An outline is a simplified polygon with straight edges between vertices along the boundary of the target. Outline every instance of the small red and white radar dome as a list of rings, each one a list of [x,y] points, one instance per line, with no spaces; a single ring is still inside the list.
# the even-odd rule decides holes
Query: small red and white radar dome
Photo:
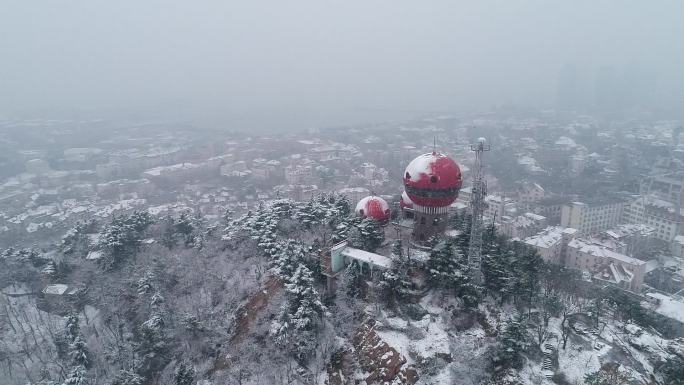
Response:
[[[456,162],[447,156],[437,152],[424,154],[419,156],[409,163],[405,171],[404,178],[405,191],[412,202],[420,206],[433,207],[444,207],[448,206],[454,202],[458,196],[459,191],[462,185],[462,178],[460,169]]]
[[[357,203],[355,211],[358,216],[373,219],[379,222],[385,222],[389,220],[391,214],[389,204],[383,199],[377,196],[369,196],[362,199]]]

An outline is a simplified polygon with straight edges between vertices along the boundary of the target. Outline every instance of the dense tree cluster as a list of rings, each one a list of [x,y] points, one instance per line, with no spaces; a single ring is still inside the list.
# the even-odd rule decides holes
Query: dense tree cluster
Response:
[[[530,347],[530,337],[524,317],[518,316],[517,318],[508,322],[505,326],[499,338],[499,340],[493,360],[496,370],[500,372],[506,369],[513,368],[518,369],[522,367],[523,363],[523,353]]]
[[[69,365],[70,369],[64,381],[63,385],[84,385],[89,383],[89,379],[85,376],[89,363],[88,354],[85,343],[81,337],[78,316],[71,314],[66,317],[65,329],[64,334],[66,343],[68,347]]]
[[[145,230],[154,222],[147,211],[134,211],[133,213],[116,217],[108,224],[104,226],[100,233],[99,242],[99,248],[103,251],[104,255],[101,261],[102,265],[106,268],[112,268],[117,266],[124,260],[132,256],[137,252],[144,237]]]
[[[400,241],[396,241],[393,245],[392,250],[393,263],[391,269],[383,272],[378,283],[378,288],[382,294],[383,302],[394,307],[408,299],[414,286],[409,276],[409,270],[410,266],[407,259],[402,250],[402,245]]]
[[[161,220],[162,230],[161,243],[170,249],[181,243],[186,247],[193,247],[201,250],[204,240],[210,231],[207,227],[202,217],[198,215],[192,217],[191,213],[185,211],[176,217],[168,215]]]
[[[426,259],[408,259],[400,240],[391,245],[392,267],[372,270],[352,261],[338,279],[339,298],[326,298],[324,306],[316,279],[321,277],[319,253],[339,240],[347,240],[351,246],[370,251],[385,250],[384,230],[374,221],[351,216],[346,198],[325,194],[303,203],[277,199],[236,219],[228,212],[225,235],[219,240],[200,216],[189,212],[168,216],[154,224],[146,213],[136,212],[116,217],[99,230],[99,244],[90,245],[97,224],[77,224],[58,245],[66,264],[78,271],[74,274],[40,249],[8,249],[0,252],[0,276],[7,277],[2,268],[8,267],[19,280],[31,279],[33,289],[49,283],[70,283],[92,271],[99,275],[98,282],[88,282],[87,303],[69,300],[74,312],[67,315],[58,349],[61,372],[55,385],[87,385],[95,379],[109,385],[145,385],[153,383],[188,385],[219,372],[222,383],[252,381],[266,365],[259,357],[269,354],[269,372],[283,372],[282,382],[305,381],[302,372],[330,359],[330,349],[340,349],[334,336],[351,335],[365,318],[386,305],[384,317],[407,316],[407,333],[425,333],[409,323],[436,315],[422,301],[444,302],[443,323],[447,329],[467,318],[470,326],[478,322],[495,345],[489,349],[494,376],[488,384],[517,384],[516,370],[535,357],[549,337],[549,319],[559,317],[559,348],[565,347],[578,314],[597,323],[612,315],[626,327],[630,322],[653,327],[667,336],[663,320],[630,295],[609,288],[594,293],[594,299],[579,298],[576,274],[556,266],[544,264],[534,250],[498,235],[490,226],[483,236],[483,286],[474,285],[467,259],[470,219],[467,215],[453,216],[452,223],[459,235],[432,239]],[[680,385],[682,358],[673,353],[656,366],[656,376],[668,385]],[[102,250],[105,272],[86,261],[74,262],[94,247]],[[606,373],[600,371],[586,377],[590,385],[607,385]],[[84,309],[84,303],[97,308],[97,320],[79,325],[79,317],[88,319],[93,310]],[[516,317],[498,309],[497,303],[515,311]],[[261,383],[275,383],[277,373]],[[226,318],[240,321],[227,326]],[[159,241],[142,243],[146,237]],[[325,316],[327,311],[336,312],[334,317]],[[402,325],[391,320],[390,327]],[[269,280],[261,277],[268,270]]]
[[[77,257],[85,257],[92,245],[90,241],[89,234],[95,232],[97,227],[97,222],[94,220],[85,221],[79,222],[62,237],[59,249],[66,255],[73,255]]]
[[[472,274],[466,256],[459,248],[456,239],[451,238],[437,240],[431,251],[427,264],[427,268],[431,278],[431,283],[434,287],[444,289],[451,292],[460,298],[468,309],[476,307],[479,303],[483,294],[482,289],[472,281]]]
[[[376,251],[378,247],[380,247],[384,241],[384,232],[377,221],[369,218],[364,218],[364,219],[352,221],[348,234],[350,246],[371,252]]]
[[[297,359],[301,361],[307,358],[317,345],[317,332],[320,326],[322,314],[325,310],[314,284],[314,280],[310,270],[300,263],[294,271],[287,279],[285,283],[286,301],[271,327],[271,335],[275,338],[276,344],[289,351]]]
[[[264,204],[242,216],[229,222],[225,230],[223,239],[233,242],[239,242],[247,238],[251,239],[266,256],[274,256],[277,252],[276,244],[278,240],[297,230],[305,230],[311,233],[319,234],[324,246],[329,241],[335,239],[335,235],[340,231],[337,227],[343,227],[349,216],[349,203],[346,197],[335,194],[321,194],[304,203],[295,202],[291,200],[283,199]]]

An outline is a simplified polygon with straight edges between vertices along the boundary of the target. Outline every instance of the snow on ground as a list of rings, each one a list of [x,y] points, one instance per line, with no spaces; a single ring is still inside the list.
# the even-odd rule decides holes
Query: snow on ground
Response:
[[[14,284],[7,286],[1,290],[0,291],[3,294],[5,294],[9,296],[21,296],[31,294],[31,292],[29,288],[26,284]]]
[[[679,321],[684,323],[684,302],[676,300],[670,296],[658,293],[649,293],[647,295],[658,300],[659,303],[653,307],[655,311],[665,316]]]
[[[392,317],[383,312],[380,322],[376,327],[377,334],[389,345],[407,359],[407,365],[417,366],[420,377],[417,385],[424,384],[477,383],[486,375],[485,368],[487,361],[484,356],[486,351],[494,342],[495,338],[486,336],[485,332],[477,322],[470,329],[460,332],[446,331],[452,330],[450,314],[450,310],[454,304],[442,301],[439,296],[429,295],[421,299],[421,306],[429,312],[420,320],[409,320],[399,317]],[[430,367],[437,365],[431,369],[421,368],[421,364]],[[430,375],[425,371],[430,370]]]
[[[30,377],[38,378],[42,367],[49,367],[56,372],[60,369],[52,366],[56,355],[56,348],[53,343],[53,335],[63,330],[64,321],[62,317],[38,310],[33,295],[14,296],[0,295],[0,305],[7,310],[7,316],[0,320],[0,349],[3,353],[6,361],[0,368],[0,383],[10,385],[21,385],[14,381],[17,372],[28,373]],[[27,292],[19,287],[15,292],[23,293]]]
[[[411,327],[416,328],[415,332],[410,332],[406,321],[399,318],[388,318],[391,329],[384,329],[377,326],[376,331],[381,338],[406,358],[409,364],[413,364],[418,356],[425,357],[432,357],[439,353],[446,354],[450,354],[449,343],[450,338],[439,318],[434,320],[428,315],[421,320],[410,322]],[[403,323],[403,330],[393,330],[395,327]],[[420,332],[422,338],[416,339]]]
[[[567,379],[572,383],[583,383],[585,374],[596,371],[600,368],[600,362],[599,357],[603,354],[610,350],[610,346],[605,346],[598,351],[593,349],[588,349],[568,343],[566,350],[558,349],[559,357],[559,371],[564,373]]]

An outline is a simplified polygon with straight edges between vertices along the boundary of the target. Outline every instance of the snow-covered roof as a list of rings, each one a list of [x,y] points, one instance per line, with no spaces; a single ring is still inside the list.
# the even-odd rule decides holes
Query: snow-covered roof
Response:
[[[346,248],[342,250],[341,254],[352,259],[363,262],[366,262],[372,265],[377,266],[388,269],[392,266],[392,260],[385,256],[350,247],[346,247]]]
[[[96,260],[101,259],[103,255],[101,251],[100,250],[96,250],[94,251],[90,251],[87,256],[86,259],[89,260]]]
[[[556,145],[568,147],[572,148],[577,146],[576,142],[571,138],[565,136],[561,136],[555,143]]]
[[[363,187],[348,187],[338,190],[338,193],[342,194],[347,193],[356,193],[354,192],[363,193],[368,193],[369,191],[367,188]]]
[[[58,295],[63,295],[66,291],[68,288],[68,286],[64,284],[51,284],[53,285],[49,285],[43,289],[43,293],[47,294]]]
[[[657,230],[653,227],[648,225],[642,224],[624,224],[616,227],[617,228],[611,229],[606,231],[606,234],[613,238],[618,239],[631,236],[637,234],[645,236],[649,235]]]
[[[142,174],[149,176],[159,176],[163,173],[195,169],[199,168],[203,166],[202,164],[186,163],[182,163],[169,166],[161,166],[146,170]]]
[[[528,212],[523,215],[526,217],[536,221],[542,221],[546,219],[544,216],[529,212]]]
[[[526,238],[523,242],[531,246],[543,248],[548,248],[553,246],[557,244],[562,239],[562,235],[565,228],[557,226],[548,227],[538,234],[530,237]]]
[[[604,246],[582,240],[575,238],[568,243],[568,247],[577,249],[581,252],[595,256],[624,262],[628,264],[637,266],[645,264],[647,262],[627,256],[609,249]]]

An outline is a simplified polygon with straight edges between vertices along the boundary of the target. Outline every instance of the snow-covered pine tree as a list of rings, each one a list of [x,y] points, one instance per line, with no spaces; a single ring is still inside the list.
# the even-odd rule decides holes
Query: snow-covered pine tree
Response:
[[[160,314],[154,314],[139,327],[140,336],[138,350],[144,355],[151,353],[155,353],[162,352],[166,347],[166,337],[164,329],[165,323]]]
[[[100,234],[99,247],[106,253],[100,261],[105,268],[111,268],[115,267],[127,258],[136,253],[145,231],[152,222],[150,215],[145,211],[135,211],[131,214],[113,218],[111,223],[107,225],[101,230]]]
[[[66,317],[65,332],[69,342],[73,341],[80,333],[80,327],[78,318],[75,314],[71,313]]]
[[[364,279],[361,273],[359,264],[355,261],[352,261],[347,267],[345,271],[343,280],[346,285],[344,290],[348,298],[353,299],[359,298],[363,295],[364,289],[365,284]]]
[[[59,248],[65,255],[71,255],[79,257],[85,257],[90,247],[90,240],[88,236],[88,233],[95,230],[97,223],[94,219],[87,221],[79,222],[62,237]]]
[[[286,282],[291,277],[300,264],[304,264],[306,255],[308,248],[303,244],[297,241],[290,239],[277,242],[274,248],[276,250],[272,256],[271,271],[277,276]]]
[[[188,236],[194,231],[194,227],[190,215],[185,211],[180,214],[178,219],[175,222],[174,226],[176,232],[184,236]]]
[[[191,364],[184,361],[181,361],[176,369],[174,379],[174,385],[194,385],[195,371]]]
[[[84,385],[89,382],[86,376],[86,369],[89,363],[88,354],[86,346],[80,335],[80,329],[78,317],[74,314],[69,314],[66,318],[64,333],[68,344],[68,354],[70,358],[69,365],[71,368],[63,384],[66,385]]]
[[[71,359],[73,365],[77,366],[81,366],[87,368],[89,364],[88,354],[85,342],[83,340],[79,334],[71,343],[69,346],[69,355]]]
[[[349,241],[351,246],[357,248],[371,252],[373,252],[381,245],[384,240],[384,232],[377,221],[369,218],[365,218],[362,220],[354,223],[349,233]]]
[[[318,220],[319,217],[317,212],[316,203],[313,198],[309,202],[297,210],[295,217],[302,225],[306,229],[310,229],[319,223]]]
[[[336,221],[335,225],[331,239],[332,245],[347,240],[349,235],[350,230],[352,227],[352,223],[351,218],[347,217],[343,217]]]
[[[351,210],[350,204],[348,199],[345,195],[333,194],[330,199],[333,205],[335,211],[334,216],[341,217],[346,217],[350,214]]]
[[[142,385],[145,379],[134,371],[132,370],[121,369],[117,374],[114,380],[113,379],[112,385]]]
[[[392,267],[388,270],[383,272],[378,282],[378,288],[385,303],[390,306],[394,306],[408,297],[413,287],[413,283],[408,275],[409,265],[407,260],[403,255],[401,242],[397,241],[392,245],[393,255]]]
[[[536,250],[520,242],[513,242],[513,246],[515,251],[515,256],[510,260],[509,271],[513,271],[513,278],[516,283],[514,293],[516,297],[525,301],[531,307],[534,297],[538,294],[540,287],[540,272],[543,266],[543,261]]]
[[[86,369],[82,366],[74,366],[69,372],[64,380],[63,385],[85,385],[89,384],[89,380],[86,376]]]
[[[431,278],[430,283],[433,287],[447,289],[451,289],[455,288],[456,280],[456,275],[459,274],[459,267],[455,257],[455,252],[453,244],[444,240],[440,240],[431,250],[427,264],[427,268]]]
[[[431,278],[431,283],[433,286],[451,291],[463,301],[464,305],[468,308],[475,308],[479,303],[482,296],[482,289],[473,283],[471,277],[470,267],[464,254],[462,254],[457,246],[456,240],[450,239],[440,239],[432,249],[428,261],[428,268]]]
[[[455,287],[456,295],[462,300],[465,307],[471,309],[476,308],[481,301],[483,296],[483,288],[472,281],[472,276],[471,269],[466,256],[458,251],[458,249],[454,248],[456,255],[458,269],[455,278]]]
[[[153,289],[153,285],[154,275],[152,271],[146,271],[142,277],[137,281],[137,291],[138,295],[142,295],[148,293]]]
[[[523,361],[522,353],[530,346],[530,338],[522,316],[518,316],[517,318],[508,322],[505,327],[499,338],[499,343],[494,360],[495,366],[500,369],[514,368],[518,369],[522,367]]]
[[[304,359],[314,350],[316,343],[316,334],[320,323],[320,319],[325,309],[314,286],[314,280],[310,271],[303,264],[299,265],[285,284],[286,301],[277,318],[272,324],[271,331],[278,345],[289,350],[294,357],[300,360]]]

